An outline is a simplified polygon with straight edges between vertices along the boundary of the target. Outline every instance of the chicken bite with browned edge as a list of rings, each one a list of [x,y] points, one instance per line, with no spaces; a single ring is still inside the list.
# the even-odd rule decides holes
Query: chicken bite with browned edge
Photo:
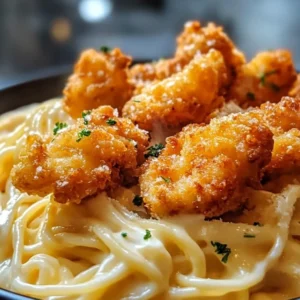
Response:
[[[222,53],[228,72],[227,80],[229,84],[235,76],[236,70],[239,66],[245,63],[245,58],[242,52],[238,50],[230,38],[224,33],[223,28],[212,23],[208,23],[208,25],[203,27],[198,21],[191,21],[184,24],[184,29],[177,39],[177,48],[175,53],[175,57],[167,59],[161,59],[156,62],[143,64],[134,65],[130,70],[130,77],[137,89],[138,93],[150,82],[157,80],[161,80],[181,71],[185,65],[189,63],[193,59],[196,54],[207,54],[212,49],[218,50]]]
[[[148,130],[152,130],[154,126],[162,125],[164,127],[181,127],[192,122],[202,122],[209,113],[216,108],[222,105],[223,101],[222,93],[222,89],[226,80],[226,68],[221,53],[215,50],[211,50],[208,54],[201,56],[197,56],[180,72],[175,74],[170,77],[146,87],[141,94],[135,96],[129,101],[125,105],[123,109],[123,116],[130,118],[133,122],[137,123],[139,127]]]
[[[75,118],[80,116],[83,110],[95,109],[101,105],[109,105],[120,110],[121,110],[125,102],[130,99],[134,87],[129,83],[128,76],[128,67],[131,62],[131,58],[123,54],[120,49],[116,49],[104,52],[91,49],[83,52],[75,66],[73,74],[69,77],[68,82],[64,90],[64,108],[71,116]]]
[[[247,198],[245,191],[247,187],[258,187],[262,169],[270,162],[273,145],[272,132],[262,121],[260,115],[255,112],[234,114],[218,119],[213,119],[209,125],[203,126],[196,124],[187,125],[177,136],[167,138],[166,147],[158,158],[154,158],[146,163],[144,172],[140,178],[141,193],[146,207],[154,218],[180,213],[200,213],[208,217],[215,217],[236,209],[244,203]]]
[[[271,103],[267,103],[261,106],[262,113],[264,121],[269,127],[274,135],[274,145],[271,162],[265,167],[264,171],[267,178],[272,177],[286,173],[292,173],[300,170],[300,96],[295,98],[289,97],[283,97],[281,101],[277,104]]]
[[[18,162],[12,170],[12,182],[20,191],[44,196],[50,193],[54,193],[54,199],[58,202],[64,203],[69,201],[78,203],[83,199],[102,191],[108,190],[122,184],[128,180],[127,176],[133,176],[136,169],[143,161],[143,155],[148,143],[148,134],[134,125],[129,119],[118,117],[116,110],[109,106],[102,106],[90,112],[84,112],[84,118],[78,119],[75,125],[67,127],[63,125],[54,137],[42,137],[38,135],[29,135],[25,146],[21,151]]]
[[[248,63],[238,68],[237,75],[229,91],[227,98],[229,100],[233,100],[243,108],[258,106],[268,101],[274,103],[279,102],[282,97],[287,95],[293,84],[296,78],[296,73],[293,62],[292,57],[290,52],[286,50],[277,50],[273,51],[262,52],[258,54]]]

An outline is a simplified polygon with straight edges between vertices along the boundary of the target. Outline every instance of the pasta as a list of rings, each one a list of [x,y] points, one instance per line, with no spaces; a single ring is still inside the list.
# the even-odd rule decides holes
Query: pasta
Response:
[[[90,300],[94,299],[159,300],[191,299],[208,300],[282,300],[300,296],[300,178],[299,174],[300,132],[300,98],[296,92],[298,81],[291,54],[286,50],[269,51],[258,55],[249,64],[221,28],[211,23],[205,28],[197,22],[189,22],[179,37],[175,56],[157,63],[129,66],[131,58],[118,49],[112,50],[105,46],[100,51],[88,50],[82,55],[69,79],[63,98],[52,99],[40,104],[33,104],[0,116],[0,288],[38,299],[71,299]]]
[[[5,192],[1,194],[0,235],[0,287],[33,297],[49,299],[282,299],[300,294],[300,288],[297,283],[299,279],[299,260],[300,244],[297,239],[300,235],[300,205],[296,202],[300,195],[300,186],[297,182],[284,188],[279,194],[265,191],[251,191],[250,201],[256,208],[240,219],[232,216],[227,220],[205,220],[203,215],[180,215],[159,220],[140,218],[141,212],[131,212],[122,205],[134,197],[134,189],[121,188],[115,194],[114,199],[103,193],[79,205],[75,204],[64,205],[51,201],[52,194],[42,198],[21,193],[12,185],[9,176],[6,180]],[[39,106],[30,107],[31,114],[26,117],[28,110],[23,111],[23,123],[19,125],[20,113],[11,118],[11,127],[15,127],[1,144],[1,166],[6,165],[7,153],[12,153],[15,159],[27,131],[51,132],[56,122],[63,119],[72,122],[71,118],[61,110],[61,100],[52,100]],[[222,262],[224,255],[215,252],[215,242],[228,245],[231,251],[226,264]],[[6,132],[6,124],[1,123],[1,138]],[[271,218],[258,214],[262,207]],[[265,226],[253,226],[254,221]],[[147,229],[152,237],[146,239]],[[276,279],[280,277],[280,287]]]

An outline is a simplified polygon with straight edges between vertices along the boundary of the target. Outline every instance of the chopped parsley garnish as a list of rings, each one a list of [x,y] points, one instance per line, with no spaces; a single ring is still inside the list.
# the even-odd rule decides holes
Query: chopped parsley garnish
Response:
[[[127,237],[127,233],[126,232],[122,232],[121,234],[123,238],[126,238]]]
[[[134,99],[133,102],[140,103],[142,101]]]
[[[255,100],[255,94],[251,92],[248,92],[246,95],[249,100]]]
[[[256,226],[262,227],[263,225],[262,224],[258,222],[254,222],[253,225]]]
[[[165,146],[163,144],[159,143],[157,144],[156,144],[148,148],[147,149],[148,152],[143,156],[146,158],[153,157],[157,157],[159,156],[161,151],[163,150]]]
[[[160,176],[166,183],[170,183],[171,181],[171,179],[167,177],[161,176]]]
[[[147,240],[152,237],[150,230],[146,229],[146,232],[144,236],[144,240]]]
[[[218,242],[215,242],[211,241],[211,245],[216,248],[215,251],[218,254],[223,255],[222,260],[220,260],[224,263],[227,263],[229,255],[231,254],[231,249],[227,247],[227,244],[223,244]]]
[[[106,122],[108,125],[112,126],[116,124],[118,122],[113,119],[109,118]]]
[[[64,128],[68,127],[67,126],[67,125],[66,123],[62,123],[59,122],[55,123],[55,126],[53,130],[53,134],[56,135],[57,135],[58,132]]]
[[[90,117],[89,116],[91,113],[91,111],[86,111],[82,112],[82,117],[84,120],[84,125],[88,125],[89,120],[90,122]]]
[[[91,131],[85,128],[80,132],[78,134],[78,140],[77,138],[76,142],[80,142],[82,139],[82,138],[90,136],[91,132]]]
[[[133,204],[137,206],[141,206],[143,202],[143,197],[139,196],[140,195],[135,195],[134,199],[132,200]]]
[[[100,46],[100,51],[105,52],[103,53],[107,53],[111,51],[111,48],[107,46],[102,46],[101,48]]]
[[[255,238],[255,235],[254,234],[244,233],[244,238]]]
[[[262,73],[259,78],[260,79],[260,83],[264,86],[266,85],[266,78],[271,75],[275,74],[279,71],[275,70],[270,71],[265,73]]]
[[[271,88],[273,91],[278,92],[280,89],[280,87],[274,83],[270,82],[267,81],[267,77],[271,75],[275,74],[279,71],[277,70],[273,70],[265,73],[262,73],[259,78],[260,79],[260,83],[263,87],[264,86]]]

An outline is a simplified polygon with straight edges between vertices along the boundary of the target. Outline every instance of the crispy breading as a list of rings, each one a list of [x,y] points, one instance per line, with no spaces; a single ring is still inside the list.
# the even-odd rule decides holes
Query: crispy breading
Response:
[[[131,81],[135,87],[134,94],[138,94],[141,93],[143,88],[155,81],[164,79],[171,76],[173,74],[182,71],[183,68],[189,61],[179,58],[170,58],[168,59],[161,59],[155,62],[150,63],[138,64],[132,66],[129,71]]]
[[[297,73],[297,78],[292,87],[290,91],[289,92],[289,96],[293,97],[300,96],[300,72],[298,75]]]
[[[95,109],[101,105],[110,105],[121,110],[125,102],[130,99],[133,91],[133,87],[128,78],[128,67],[131,62],[131,58],[123,54],[120,49],[115,49],[106,53],[90,49],[83,52],[75,66],[73,74],[69,77],[68,82],[64,90],[64,108],[71,116],[75,118],[80,116],[83,110]]]
[[[222,105],[223,99],[220,95],[226,79],[226,70],[223,58],[220,52],[212,50],[207,55],[197,56],[180,72],[175,74],[170,77],[144,88],[142,93],[134,97],[126,103],[123,109],[123,116],[128,117],[136,123],[142,128],[148,130],[152,130],[154,125],[160,124],[166,127],[180,127],[193,122],[202,122],[209,113],[214,109]]]
[[[287,173],[294,173],[299,171],[300,165],[300,96],[295,98],[289,97],[283,97],[281,101],[276,104],[268,102],[261,105],[260,110],[256,109],[254,111],[260,114],[263,121],[270,129],[274,135],[273,137],[274,141],[274,147],[272,153],[272,160],[264,169],[265,180]],[[221,108],[216,110],[206,118],[207,124],[211,119],[229,115],[229,114],[244,111],[238,106],[231,101],[224,104]],[[248,110],[244,110],[245,113]]]
[[[144,172],[140,178],[141,195],[147,208],[153,217],[161,217],[178,213],[200,213],[208,217],[219,216],[226,212],[236,210],[247,198],[245,191],[247,187],[258,187],[262,168],[270,162],[273,145],[272,132],[261,120],[261,114],[253,112],[235,114],[217,119],[213,119],[209,125],[203,126],[196,124],[187,125],[178,135],[168,138],[164,149],[158,158],[154,158],[146,163]]]
[[[264,120],[274,134],[274,147],[271,161],[264,170],[267,177],[292,172],[299,169],[300,165],[300,97],[295,98],[289,97],[283,97],[281,101],[277,104],[271,103],[267,103],[261,106]]]
[[[223,28],[213,23],[208,23],[207,27],[202,27],[198,21],[190,21],[185,24],[184,30],[177,39],[177,47],[175,55],[176,58],[184,57],[186,60],[190,60],[198,53],[204,54],[209,52],[210,49],[214,49],[220,51],[224,58],[225,63],[228,69],[228,80],[231,80],[235,75],[236,69],[240,66],[246,62],[244,54],[238,50],[230,38],[224,33]]]
[[[265,102],[269,101],[274,103],[279,102],[282,97],[287,95],[296,78],[296,73],[293,62],[291,53],[288,50],[278,50],[263,52],[258,54],[248,63],[238,68],[237,76],[233,83],[227,96],[228,100],[235,100],[241,107],[245,108],[251,106],[258,106]]]
[[[111,106],[103,106],[94,110],[83,119],[78,119],[76,124],[62,129],[54,137],[43,137],[36,135],[29,135],[26,144],[20,154],[19,161],[12,170],[12,182],[21,191],[42,196],[53,192],[55,200],[62,203],[70,201],[78,203],[83,199],[99,192],[113,188],[119,184],[123,184],[128,180],[127,175],[133,176],[137,167],[143,160],[143,154],[148,144],[148,134],[134,125],[129,119],[117,117],[117,112]]]
[[[225,116],[235,113],[245,112],[246,110],[243,109],[234,102],[232,101],[228,101],[230,102],[225,102],[221,107],[216,109],[210,114],[208,116],[205,120],[205,123],[209,123],[211,119],[215,118],[219,118]]]
[[[234,76],[235,76],[236,68],[245,63],[245,58],[242,52],[237,49],[230,38],[225,34],[222,27],[217,26],[213,23],[208,23],[207,27],[202,27],[198,21],[190,21],[185,24],[183,30],[177,38],[177,48],[175,53],[175,57],[166,59],[161,59],[156,62],[143,64],[137,64],[130,69],[130,76],[136,88],[135,94],[140,93],[143,87],[149,83],[156,80],[161,80],[170,76],[175,73],[179,72],[193,59],[196,54],[207,54],[212,49],[218,50],[222,53],[228,72],[227,80],[229,84]]]

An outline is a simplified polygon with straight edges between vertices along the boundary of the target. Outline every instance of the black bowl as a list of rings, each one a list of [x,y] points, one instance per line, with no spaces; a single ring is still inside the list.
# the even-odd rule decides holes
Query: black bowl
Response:
[[[33,103],[41,102],[62,95],[62,91],[65,85],[66,80],[72,69],[70,65],[57,68],[51,69],[28,76],[26,82],[22,82],[15,85],[0,89],[0,114],[4,113],[22,106]],[[5,290],[0,288],[0,300],[31,300],[34,298],[30,298]],[[300,297],[291,299],[289,300],[300,300]]]
[[[68,75],[72,71],[71,66],[62,66],[64,67],[55,68],[40,72],[30,75],[26,78],[26,82],[20,83],[16,85],[7,87],[0,90],[0,114],[17,108],[29,104],[44,101],[61,95]]]

